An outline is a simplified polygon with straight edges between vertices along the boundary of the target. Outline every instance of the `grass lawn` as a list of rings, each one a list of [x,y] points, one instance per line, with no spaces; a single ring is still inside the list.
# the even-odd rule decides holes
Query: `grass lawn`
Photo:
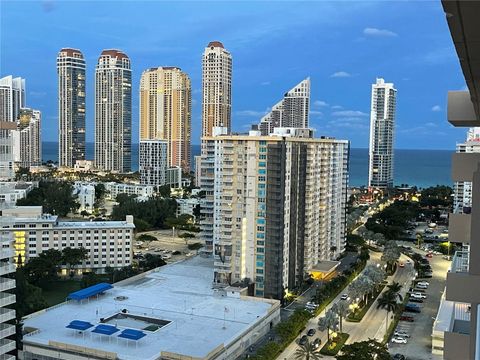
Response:
[[[349,334],[345,333],[338,333],[338,335],[335,339],[335,340],[332,339],[324,345],[320,351],[321,354],[325,355],[334,356],[338,353],[345,343],[349,336]]]
[[[381,285],[378,292],[375,293],[370,301],[358,311],[357,310],[355,314],[351,313],[346,317],[347,321],[352,322],[360,322],[363,318],[369,309],[375,301],[375,300],[381,292],[382,292],[386,285]]]
[[[41,291],[47,302],[48,306],[52,306],[65,301],[68,294],[72,292],[76,291],[80,289],[80,281],[68,279],[69,280],[56,280],[48,283],[48,285]]]

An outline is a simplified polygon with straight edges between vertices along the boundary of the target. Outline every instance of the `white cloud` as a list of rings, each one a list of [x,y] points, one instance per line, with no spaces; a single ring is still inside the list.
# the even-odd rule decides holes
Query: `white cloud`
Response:
[[[438,112],[442,111],[442,108],[438,105],[436,105],[432,107],[431,110],[431,111]]]
[[[326,107],[330,105],[326,102],[321,100],[317,100],[315,101],[314,102],[314,106],[319,107]]]
[[[265,86],[270,85],[270,81],[265,81],[260,83],[261,86]]]
[[[347,72],[343,71],[340,71],[336,72],[330,75],[330,77],[335,78],[342,78],[351,77],[351,74]]]
[[[30,91],[29,94],[30,96],[35,97],[43,97],[47,95],[47,93],[43,91]]]
[[[336,111],[332,112],[332,115],[338,117],[364,117],[368,116],[368,114],[361,111],[355,110],[343,110],[339,111]]]
[[[244,116],[259,117],[263,116],[268,112],[266,111],[247,110],[236,111],[236,115],[240,116]]]
[[[192,106],[194,106],[199,102],[195,99],[193,99],[191,100]]]
[[[323,112],[315,110],[311,110],[310,113],[311,115],[315,115],[317,117],[321,117],[323,116]]]
[[[424,125],[427,127],[437,127],[437,124],[436,124],[432,122],[428,122]]]
[[[380,37],[396,37],[399,35],[398,34],[390,30],[384,29],[372,28],[368,27],[363,30],[363,34],[367,36]]]
[[[333,110],[339,110],[343,109],[343,107],[339,105],[334,105],[330,108]]]

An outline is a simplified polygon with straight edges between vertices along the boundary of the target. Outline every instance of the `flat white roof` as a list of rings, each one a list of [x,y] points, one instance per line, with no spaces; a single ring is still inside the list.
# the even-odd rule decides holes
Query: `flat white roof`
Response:
[[[226,296],[212,288],[213,270],[213,260],[196,256],[188,260],[164,266],[134,281],[125,281],[118,283],[99,298],[81,303],[70,302],[43,312],[33,314],[24,320],[24,328],[37,328],[38,332],[23,338],[27,343],[48,345],[49,341],[71,344],[77,346],[117,353],[119,359],[157,359],[162,351],[202,358],[220,346],[227,346],[273,310],[278,311],[279,306],[278,301],[245,297],[232,297]],[[129,314],[138,315],[172,321],[155,332],[143,331],[148,335],[138,342],[137,347],[130,342],[129,347],[124,339],[117,339],[118,333],[113,335],[110,341],[87,330],[86,336],[78,335],[64,327],[74,320],[87,321],[95,325],[99,324],[99,318],[107,318],[121,311],[126,308]],[[125,296],[126,300],[115,300],[119,296]],[[125,329],[118,324],[119,329]]]

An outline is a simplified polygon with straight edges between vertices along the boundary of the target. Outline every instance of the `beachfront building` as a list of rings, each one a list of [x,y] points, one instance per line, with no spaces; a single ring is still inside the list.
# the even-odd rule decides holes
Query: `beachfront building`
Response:
[[[102,51],[97,63],[95,73],[95,167],[100,170],[126,173],[131,171],[131,147],[132,125],[132,91],[130,59],[125,53],[115,49]]]
[[[372,85],[371,105],[370,126],[369,161],[369,173],[368,186],[374,188],[389,188],[393,187],[394,163],[394,139],[397,90],[394,87],[394,83],[387,83],[381,78],[377,78],[376,83]]]
[[[249,135],[228,135],[226,128],[215,128],[214,136],[202,138],[207,153],[202,168],[201,182],[205,197],[202,201],[201,235],[206,245],[206,250],[213,253],[215,269],[213,282],[215,286],[226,286],[248,280],[253,286],[255,296],[282,299],[286,290],[296,288],[304,279],[306,274],[315,272],[322,261],[336,260],[345,249],[345,218],[348,171],[349,141],[329,138],[314,139],[311,129],[277,128],[271,136],[262,136],[258,130],[252,130]]]
[[[20,167],[29,168],[32,166],[40,166],[42,163],[42,156],[41,125],[41,111],[27,108],[21,108],[19,115],[19,119],[17,123],[18,141],[17,140],[18,147],[15,147],[15,151],[18,155],[18,159],[16,159]]]
[[[310,78],[306,78],[284,94],[284,98],[273,106],[272,105],[271,111],[262,118],[259,125],[259,129],[262,135],[268,135],[272,133],[276,127],[291,128],[308,128],[309,126],[310,85]]]
[[[80,213],[84,211],[88,212],[92,212],[94,210],[95,200],[95,184],[93,183],[75,182],[73,190],[73,194],[77,196],[77,200],[80,206],[77,211]]]
[[[62,48],[57,57],[58,93],[58,111],[59,133],[59,147],[58,152],[59,166],[72,168],[77,160],[84,160],[86,151],[85,146],[85,128],[86,108],[85,104],[86,94],[86,65],[85,60],[81,51],[77,49],[67,48]]]
[[[177,67],[158,67],[145,70],[142,74],[140,81],[140,141],[149,140],[163,140],[167,142],[166,153],[160,152],[155,156],[164,156],[164,159],[158,161],[166,162],[168,167],[181,167],[185,172],[190,172],[191,122],[191,81],[187,74]],[[143,151],[150,152],[151,147],[140,146],[140,159],[150,156]],[[152,185],[159,186],[165,184],[158,182]],[[145,171],[145,167],[140,167],[140,172]]]
[[[268,299],[256,299],[243,295],[235,289],[216,290],[211,288],[211,279],[213,275],[213,262],[211,258],[194,257],[190,259],[161,267],[114,284],[103,284],[68,295],[72,300],[23,318],[25,332],[23,339],[24,360],[45,359],[75,359],[80,360],[97,359],[140,360],[153,360],[157,359],[172,360],[186,359],[227,360],[243,357],[250,347],[267,334],[280,320],[280,301]]]
[[[88,258],[79,265],[75,266],[75,272],[80,274],[85,271],[103,272],[106,267],[119,268],[131,265],[132,261],[132,246],[134,226],[132,216],[127,216],[125,221],[60,221],[57,216],[44,213],[41,206],[18,206],[0,210],[0,216],[6,221],[8,220],[10,224],[4,227],[4,231],[14,234],[15,262],[20,257],[25,262],[34,257],[38,256],[42,251],[50,249],[62,250],[67,247],[74,248],[82,247],[88,250]]]
[[[232,83],[232,57],[221,42],[217,41],[211,41],[204,50],[202,60],[202,136],[211,136],[214,127],[226,127],[229,134],[231,130]]]

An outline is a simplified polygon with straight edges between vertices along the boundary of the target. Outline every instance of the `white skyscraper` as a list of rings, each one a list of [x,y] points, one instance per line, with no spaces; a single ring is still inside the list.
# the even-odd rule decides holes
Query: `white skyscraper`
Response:
[[[41,150],[42,146],[41,139],[41,111],[27,108],[22,108],[20,112],[18,123],[19,143],[19,166],[27,168],[31,166],[37,166],[41,165]]]
[[[229,134],[231,130],[231,108],[232,100],[231,96],[232,82],[232,56],[224,47],[222,43],[218,41],[213,41],[208,44],[203,53],[202,70],[202,136],[211,136],[213,127],[227,127]]]
[[[168,166],[168,159],[167,155],[169,142],[166,140],[140,140],[139,163],[139,169],[141,177],[141,184],[156,186],[161,186],[166,184],[166,173]]]
[[[0,79],[0,121],[15,122],[17,121],[20,113],[21,108],[25,107],[25,80],[19,77],[15,78],[12,76],[7,76]]]
[[[309,114],[310,92],[310,79],[306,78],[290,90],[284,95],[283,99],[273,106],[271,111],[261,119],[259,126],[262,135],[267,135],[273,133],[273,129],[277,127],[300,128],[309,128]]]
[[[384,188],[388,188],[393,186],[394,149],[395,112],[396,112],[396,90],[393,83],[385,83],[384,78],[377,78],[376,83],[372,85],[371,110],[369,157],[369,187]]]
[[[118,50],[113,49],[102,51],[96,67],[95,78],[95,167],[102,170],[125,173],[131,171],[131,131],[132,117],[131,108],[132,104],[130,60],[126,54]]]

